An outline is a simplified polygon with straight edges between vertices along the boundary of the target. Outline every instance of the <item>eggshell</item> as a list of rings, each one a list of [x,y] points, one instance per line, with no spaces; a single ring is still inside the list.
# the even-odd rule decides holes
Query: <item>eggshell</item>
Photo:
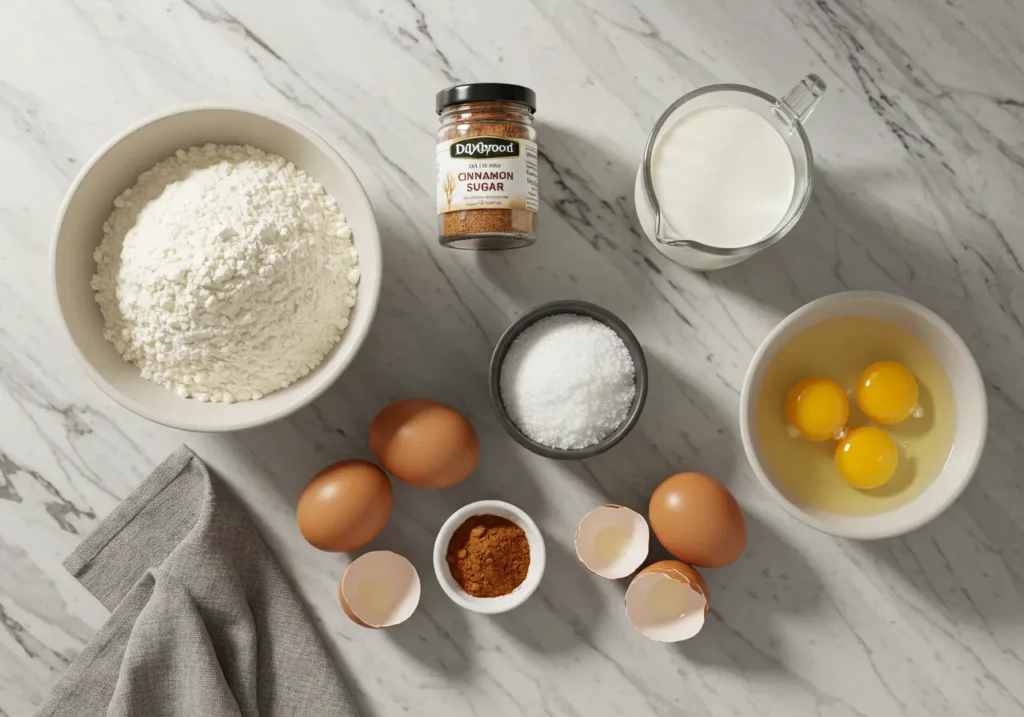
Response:
[[[411,562],[401,555],[388,551],[372,551],[359,557],[348,566],[339,581],[338,594],[342,609],[351,620],[360,626],[375,629],[392,627],[406,621],[415,611],[419,603],[421,591],[419,576]]]
[[[342,582],[339,580],[339,589],[338,591],[339,601],[343,611],[350,620],[360,626],[370,629],[380,629],[367,624],[360,619],[355,613],[347,601],[344,593],[341,588]],[[343,575],[342,581],[344,578],[344,573]]]
[[[626,577],[636,571],[647,557],[649,549],[650,531],[646,520],[639,514],[626,507],[617,505],[605,505],[590,511],[582,520],[576,532],[574,543],[577,556],[586,568],[597,575],[609,579],[618,579]]]
[[[370,427],[370,448],[384,469],[399,479],[419,487],[442,488],[457,484],[469,476],[476,466],[479,456],[479,441],[476,433],[469,421],[453,408],[437,401],[425,399],[409,399],[386,406],[375,418]]]
[[[301,533],[310,544],[322,550],[335,552],[353,550],[364,545],[375,537],[385,525],[392,507],[392,488],[386,475],[377,465],[361,460],[344,460],[326,467],[311,480],[300,496],[297,508],[297,521]]]
[[[735,561],[743,552],[746,542],[746,530],[744,517],[736,501],[729,491],[718,482],[704,474],[689,472],[670,476],[655,489],[649,502],[649,519],[651,528],[662,545],[674,556],[685,563],[703,567],[722,567]]]
[[[704,596],[708,604],[704,610],[705,618],[710,606],[710,591],[703,577],[695,568],[680,561],[672,560],[664,560],[652,564],[643,569],[637,576],[658,573],[666,575],[675,579],[683,579]]]
[[[635,576],[626,591],[625,602],[627,615],[634,627],[647,638],[661,642],[676,642],[692,638],[701,630],[706,619],[710,604],[710,596],[706,583],[700,574],[690,566],[679,561],[665,560],[647,567]]]

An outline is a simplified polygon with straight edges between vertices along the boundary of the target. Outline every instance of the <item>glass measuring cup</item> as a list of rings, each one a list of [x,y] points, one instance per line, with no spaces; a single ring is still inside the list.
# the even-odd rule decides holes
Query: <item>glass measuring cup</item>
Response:
[[[736,84],[721,84],[702,87],[685,95],[670,105],[657,121],[649,136],[635,183],[635,203],[637,215],[645,235],[661,253],[681,265],[698,270],[712,270],[734,265],[770,246],[783,237],[796,223],[808,204],[812,185],[813,158],[809,140],[802,126],[825,91],[825,83],[817,75],[809,74],[780,99],[755,88]],[[783,139],[793,161],[794,173],[794,187],[788,208],[773,230],[764,237],[740,247],[722,247],[677,235],[663,216],[662,203],[672,198],[656,196],[652,174],[653,157],[663,132],[692,111],[716,106],[732,106],[750,110],[768,122]]]

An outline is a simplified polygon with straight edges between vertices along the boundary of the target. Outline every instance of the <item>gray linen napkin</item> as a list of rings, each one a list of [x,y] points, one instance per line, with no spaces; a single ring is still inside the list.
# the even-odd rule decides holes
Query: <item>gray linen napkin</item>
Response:
[[[65,561],[65,567],[112,612],[112,616],[75,660],[37,712],[38,716],[87,717],[94,715],[162,717],[357,716],[357,712],[307,615],[272,555],[239,506],[192,451],[183,445],[149,475]]]

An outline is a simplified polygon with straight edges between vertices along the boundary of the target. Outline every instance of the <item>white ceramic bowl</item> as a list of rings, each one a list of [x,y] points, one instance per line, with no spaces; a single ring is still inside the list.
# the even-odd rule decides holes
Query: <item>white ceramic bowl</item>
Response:
[[[329,387],[352,361],[367,336],[377,308],[381,288],[382,262],[379,235],[369,200],[350,166],[313,129],[283,115],[225,106],[197,105],[163,113],[139,122],[105,144],[81,171],[65,197],[56,222],[51,247],[52,274],[59,310],[73,347],[91,379],[112,398],[139,415],[168,426],[197,431],[231,431],[272,422],[308,404]],[[285,157],[325,187],[348,220],[358,252],[361,275],[356,304],[343,337],[318,368],[290,386],[258,400],[224,404],[183,399],[159,385],[142,378],[138,368],[126,362],[102,335],[103,320],[89,283],[96,268],[92,253],[102,237],[102,225],[112,211],[114,198],[133,185],[140,174],[179,149],[206,143],[248,144]]]
[[[443,525],[438,534],[434,545],[433,560],[436,576],[443,590],[457,605],[471,611],[486,614],[496,614],[508,611],[520,605],[530,597],[540,584],[546,564],[546,552],[543,536],[534,521],[521,509],[506,502],[494,500],[485,500],[468,504],[454,513]],[[524,530],[530,546],[530,565],[525,580],[510,594],[492,598],[480,598],[472,596],[464,592],[452,576],[446,561],[447,548],[455,531],[468,519],[479,515],[492,515],[504,518],[518,525]]]
[[[740,422],[743,445],[756,477],[769,493],[792,515],[816,529],[838,536],[861,539],[878,539],[903,534],[915,529],[939,515],[959,496],[971,479],[980,459],[987,432],[987,401],[983,381],[976,362],[964,342],[944,320],[932,311],[906,298],[878,292],[846,292],[818,299],[793,312],[774,328],[758,349],[747,371],[740,398]],[[954,442],[949,459],[933,483],[909,503],[892,511],[872,516],[854,516],[840,515],[799,505],[790,500],[761,457],[754,421],[756,398],[765,372],[778,351],[801,331],[826,320],[849,315],[873,317],[899,325],[923,339],[940,360],[952,384],[956,409]]]

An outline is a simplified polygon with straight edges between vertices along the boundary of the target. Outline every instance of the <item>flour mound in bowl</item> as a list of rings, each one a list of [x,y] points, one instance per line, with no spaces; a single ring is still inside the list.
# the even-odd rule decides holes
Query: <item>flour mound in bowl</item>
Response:
[[[142,376],[184,397],[220,402],[256,399],[292,384],[319,365],[347,328],[359,278],[358,258],[350,230],[334,199],[316,182],[285,159],[250,146],[209,144],[180,151],[142,174],[134,186],[115,199],[113,212],[103,226],[103,237],[94,254],[97,268],[91,284],[105,321],[104,335],[125,359],[139,367]]]

